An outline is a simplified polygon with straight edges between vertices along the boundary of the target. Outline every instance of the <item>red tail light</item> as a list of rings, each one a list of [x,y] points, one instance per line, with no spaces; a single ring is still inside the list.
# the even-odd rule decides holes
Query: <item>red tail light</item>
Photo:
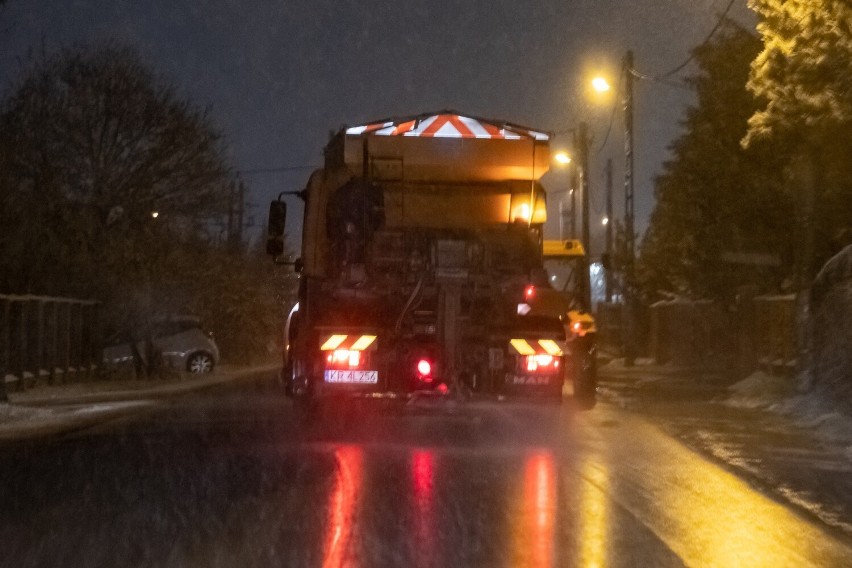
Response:
[[[337,349],[328,354],[327,359],[327,368],[332,369],[356,369],[361,367],[363,360],[362,352],[353,350],[343,349]]]
[[[417,364],[417,370],[420,375],[431,375],[431,363],[425,359],[421,359]]]
[[[526,300],[530,300],[535,294],[535,286],[531,285],[527,285],[525,289],[524,295],[526,299]]]
[[[416,366],[417,378],[421,381],[431,383],[433,379],[432,372],[432,363],[427,359],[423,358],[418,360]]]
[[[522,356],[520,360],[522,369],[527,372],[534,373],[551,373],[556,371],[559,367],[560,358],[547,354],[536,354],[532,355]]]

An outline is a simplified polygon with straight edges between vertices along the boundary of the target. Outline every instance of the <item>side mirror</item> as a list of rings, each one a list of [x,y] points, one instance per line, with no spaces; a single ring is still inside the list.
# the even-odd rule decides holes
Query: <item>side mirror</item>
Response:
[[[286,222],[286,212],[287,208],[285,202],[276,200],[270,203],[268,221],[268,231],[266,249],[266,253],[276,258],[284,253],[284,233]]]

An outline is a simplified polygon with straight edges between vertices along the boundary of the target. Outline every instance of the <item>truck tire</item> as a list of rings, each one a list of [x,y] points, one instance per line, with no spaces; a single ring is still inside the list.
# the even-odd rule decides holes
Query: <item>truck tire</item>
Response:
[[[578,379],[575,385],[574,394],[574,399],[577,406],[582,410],[591,410],[596,404],[596,396],[597,380],[595,359],[591,358],[587,358],[581,362],[578,374]]]

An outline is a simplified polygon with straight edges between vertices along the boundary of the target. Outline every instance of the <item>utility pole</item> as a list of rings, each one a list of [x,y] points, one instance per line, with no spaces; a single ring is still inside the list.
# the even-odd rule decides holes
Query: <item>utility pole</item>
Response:
[[[576,216],[576,195],[579,184],[579,180],[576,168],[575,168],[571,178],[570,199],[570,213],[571,217],[570,232],[571,239],[577,239]]]
[[[585,309],[591,311],[591,287],[589,269],[590,239],[589,216],[589,178],[588,174],[589,148],[589,142],[588,125],[584,122],[580,122],[578,130],[576,144],[579,153],[580,161],[579,166],[580,186],[582,193],[581,197],[582,217],[582,241],[585,251],[582,280]],[[574,198],[572,194],[572,205]]]
[[[608,304],[612,302],[612,266],[611,266],[613,250],[613,203],[612,199],[613,187],[613,167],[612,158],[608,158],[606,166],[606,245],[605,252],[607,261],[604,265],[605,275],[605,300]]]
[[[629,367],[634,365],[636,356],[636,318],[634,268],[635,247],[634,216],[634,126],[633,122],[634,106],[633,79],[634,59],[632,50],[628,50],[624,59],[623,69],[625,85],[624,101],[625,149],[625,234],[627,253],[627,264],[625,268],[624,297],[625,320],[624,324],[625,338],[625,365]]]

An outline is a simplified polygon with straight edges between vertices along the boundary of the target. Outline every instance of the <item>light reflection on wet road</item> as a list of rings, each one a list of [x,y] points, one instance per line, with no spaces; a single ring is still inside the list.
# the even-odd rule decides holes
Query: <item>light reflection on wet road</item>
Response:
[[[386,417],[351,410],[330,426],[307,426],[295,419],[288,401],[271,391],[231,389],[176,401],[170,408],[47,443],[26,443],[0,448],[0,539],[9,553],[0,557],[2,566],[520,566],[757,566],[848,565],[852,560],[848,543],[788,511],[638,418],[605,406],[581,415],[565,404],[562,408],[484,404],[401,413]]]

